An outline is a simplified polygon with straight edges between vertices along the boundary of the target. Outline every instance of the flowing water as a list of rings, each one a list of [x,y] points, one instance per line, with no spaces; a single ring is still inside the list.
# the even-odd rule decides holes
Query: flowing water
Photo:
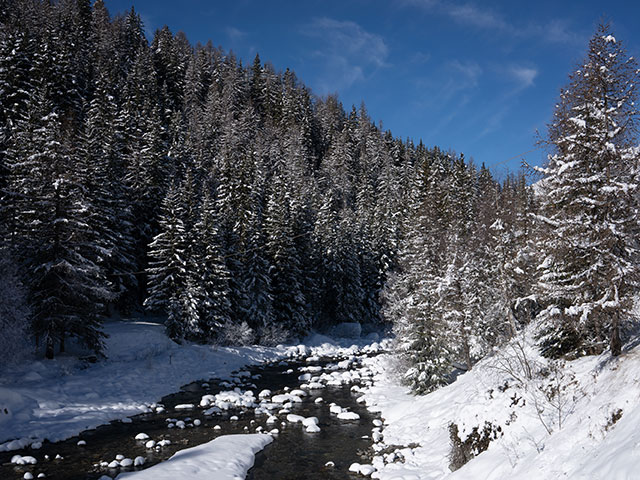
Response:
[[[208,380],[208,387],[200,381],[184,386],[180,392],[163,398],[161,402],[167,409],[161,413],[147,413],[131,417],[132,423],[115,422],[82,432],[79,436],[57,443],[44,442],[39,450],[28,449],[0,453],[0,480],[22,479],[26,472],[31,472],[35,479],[39,473],[45,473],[47,479],[71,480],[95,480],[104,475],[115,477],[119,472],[140,469],[135,467],[112,469],[99,466],[100,462],[111,462],[118,454],[132,459],[138,456],[146,457],[145,468],[167,459],[177,451],[207,442],[221,435],[240,433],[253,433],[260,425],[267,431],[276,426],[280,431],[273,442],[257,455],[254,467],[250,470],[247,478],[251,480],[354,479],[363,477],[347,472],[352,462],[364,463],[369,449],[373,415],[357,402],[348,385],[327,387],[320,390],[312,390],[301,404],[295,404],[291,411],[297,415],[318,417],[321,432],[308,434],[300,424],[265,425],[266,415],[254,416],[253,409],[235,409],[220,415],[204,416],[199,408],[189,411],[176,411],[173,406],[189,403],[198,405],[203,394],[213,394],[232,388],[216,380]],[[274,394],[286,388],[298,388],[298,367],[310,364],[293,361],[247,368],[252,376],[237,386],[243,390],[252,389],[256,395],[263,389],[270,389]],[[358,421],[341,421],[328,412],[330,401],[361,415]],[[171,444],[158,450],[145,448],[144,441],[136,441],[134,436],[143,431],[153,440],[169,439]],[[37,465],[17,466],[10,463],[12,456],[17,454],[34,456],[38,461]],[[189,425],[192,420],[199,419],[202,425],[180,429],[167,427],[169,418],[183,420]],[[324,366],[331,360],[326,359],[314,364]],[[319,404],[313,402],[320,395],[325,401]],[[77,446],[78,440],[84,440],[87,445]],[[334,467],[325,465],[333,461]],[[235,415],[239,420],[230,420]]]

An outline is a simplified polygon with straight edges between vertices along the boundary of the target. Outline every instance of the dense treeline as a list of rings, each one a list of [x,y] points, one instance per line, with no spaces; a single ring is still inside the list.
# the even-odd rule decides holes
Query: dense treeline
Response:
[[[166,314],[168,335],[177,340],[274,343],[303,332],[341,322],[381,322],[379,293],[394,262],[402,234],[403,216],[415,178],[435,157],[449,163],[452,156],[398,139],[374,125],[363,107],[346,112],[334,95],[318,100],[290,69],[280,73],[257,57],[251,66],[245,66],[232,54],[210,44],[191,46],[184,36],[161,28],[148,43],[139,15],[133,10],[111,19],[102,1],[64,0],[57,2],[10,1],[0,19],[1,162],[0,167],[2,252],[16,273],[3,279],[4,289],[12,288],[13,311],[28,312],[30,331],[49,357],[65,348],[65,339],[73,336],[98,353],[102,347],[101,319],[111,312],[144,308]],[[10,330],[23,337],[25,330],[13,320]]]

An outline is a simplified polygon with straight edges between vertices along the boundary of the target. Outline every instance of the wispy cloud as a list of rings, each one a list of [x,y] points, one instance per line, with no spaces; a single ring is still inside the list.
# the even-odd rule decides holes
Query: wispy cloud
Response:
[[[518,90],[524,89],[534,85],[534,82],[539,73],[536,68],[519,66],[513,66],[508,69],[507,73],[511,76],[512,79],[516,81]]]
[[[479,78],[483,71],[479,64],[473,61],[468,61],[452,60],[447,64],[446,68],[455,74],[462,88],[476,87]]]
[[[571,29],[565,20],[557,19],[553,19],[548,22],[549,23],[530,26],[529,29],[532,35],[535,35],[543,39],[549,43],[577,45],[583,45],[586,41],[586,37],[571,30]]]
[[[419,102],[420,108],[437,112],[438,122],[426,134],[426,138],[435,138],[452,123],[456,121],[458,117],[473,100],[476,91],[484,72],[483,68],[475,61],[453,59],[439,67],[434,77],[420,81],[419,89],[430,93]]]
[[[472,4],[463,4],[459,5],[447,4],[441,4],[443,11],[452,18],[460,23],[477,27],[483,29],[491,29],[506,30],[510,29],[509,24],[502,18],[494,12],[486,9],[482,9]]]
[[[431,59],[431,55],[432,54],[419,51],[417,52],[416,52],[411,56],[409,60],[411,64],[419,65],[426,64]]]
[[[245,32],[235,27],[231,26],[225,28],[225,32],[231,41],[234,42],[242,40],[247,37],[247,32]]]
[[[457,23],[483,30],[510,35],[515,38],[535,38],[546,43],[580,45],[585,42],[582,36],[572,31],[567,22],[561,19],[552,19],[544,23],[530,23],[518,25],[506,19],[502,13],[479,4],[469,2],[461,3],[439,0],[399,0],[400,5],[417,7],[427,11],[448,17]]]
[[[320,93],[326,93],[337,88],[347,88],[359,81],[365,79],[367,74],[379,68],[388,66],[387,61],[389,54],[389,48],[381,36],[367,31],[358,24],[351,21],[344,21],[324,17],[315,19],[309,24],[304,26],[302,33],[317,40],[320,46],[312,52],[313,57],[323,60],[325,73],[319,82]]]

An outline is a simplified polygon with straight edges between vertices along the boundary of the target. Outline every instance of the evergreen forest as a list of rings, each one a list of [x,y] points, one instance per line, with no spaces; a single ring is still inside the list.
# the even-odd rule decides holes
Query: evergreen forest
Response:
[[[28,350],[51,359],[77,341],[99,358],[103,351],[105,317],[143,313],[165,317],[166,334],[177,342],[273,345],[348,321],[370,329],[392,328],[406,381],[416,392],[427,392],[450,381],[452,367],[465,370],[533,321],[540,350],[548,357],[576,357],[608,350],[617,355],[634,328],[633,302],[638,279],[638,193],[637,102],[638,66],[604,24],[593,35],[587,55],[561,91],[548,132],[539,142],[550,153],[547,165],[497,180],[485,165],[476,165],[462,154],[396,136],[370,118],[365,105],[344,108],[336,94],[318,98],[290,69],[281,70],[257,56],[246,66],[232,53],[210,43],[192,45],[184,35],[163,27],[150,40],[135,9],[112,17],[102,0],[4,0],[0,5],[0,354],[7,361]]]

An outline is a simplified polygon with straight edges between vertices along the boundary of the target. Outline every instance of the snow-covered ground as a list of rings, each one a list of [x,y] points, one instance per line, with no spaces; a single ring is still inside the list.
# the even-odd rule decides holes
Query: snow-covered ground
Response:
[[[380,411],[384,421],[382,432],[374,437],[378,454],[372,463],[378,469],[371,477],[386,480],[462,479],[568,479],[583,480],[638,479],[640,472],[640,347],[630,349],[616,359],[607,354],[578,359],[556,368],[537,354],[529,339],[522,338],[485,359],[451,385],[424,396],[414,396],[397,382],[393,357],[385,355],[369,359],[364,363],[376,373],[374,386],[368,389],[364,398],[370,409]],[[449,425],[454,422],[458,427],[460,440],[465,440],[475,427],[484,428],[486,422],[490,422],[493,439],[488,448],[454,473],[449,469],[451,448]]]
[[[109,359],[93,364],[87,364],[71,356],[61,356],[52,361],[36,360],[7,369],[0,369],[0,451],[14,450],[30,445],[37,445],[45,439],[56,441],[71,437],[84,430],[119,419],[147,411],[163,396],[178,391],[182,385],[200,379],[217,378],[230,379],[232,371],[241,369],[244,365],[300,355],[321,356],[349,352],[353,343],[363,345],[371,342],[375,335],[368,338],[335,340],[317,334],[309,337],[300,345],[271,347],[221,347],[191,344],[179,345],[165,337],[163,325],[144,321],[115,321],[104,324],[108,336],[106,353]]]
[[[268,390],[257,394],[237,393],[237,402],[265,403],[292,402],[298,393],[358,381],[352,389],[371,410],[380,411],[385,424],[375,420],[371,435],[376,453],[370,465],[353,464],[350,470],[384,480],[467,479],[634,479],[640,466],[640,347],[630,348],[617,359],[609,356],[587,357],[556,366],[539,356],[530,339],[523,336],[477,364],[472,371],[459,377],[455,383],[424,396],[416,397],[400,384],[394,357],[386,354],[366,358],[358,371],[350,367],[357,349],[374,338],[336,341],[320,335],[311,336],[301,345],[272,347],[219,347],[188,344],[178,345],[165,338],[162,325],[148,322],[108,322],[107,360],[88,365],[72,357],[61,357],[53,361],[34,361],[0,373],[0,450],[12,450],[48,439],[53,441],[67,438],[94,426],[149,410],[153,403],[191,381],[213,377],[231,379],[231,373],[250,363],[294,357],[342,356],[347,359],[322,369],[314,366],[301,367],[300,389],[273,396]],[[223,455],[229,478],[241,478],[252,463],[254,453],[272,439],[266,434],[228,441],[225,437],[177,455],[164,464],[147,471],[177,479],[174,469],[205,472],[223,465],[207,452],[233,450],[234,455]],[[464,442],[475,429],[490,429],[491,442],[486,450],[452,473],[450,424],[456,424],[460,440]],[[204,396],[200,408],[221,408],[231,400],[222,394]],[[333,403],[327,407],[334,415],[346,417],[352,413]],[[318,427],[311,419],[292,415],[288,422],[308,422],[307,428]]]
[[[119,474],[117,480],[190,480],[200,478],[208,478],[218,480],[236,480],[245,478],[247,471],[253,466],[255,454],[273,441],[273,436],[266,434],[249,434],[245,435],[225,435],[198,446],[179,451],[168,460],[143,471]]]

